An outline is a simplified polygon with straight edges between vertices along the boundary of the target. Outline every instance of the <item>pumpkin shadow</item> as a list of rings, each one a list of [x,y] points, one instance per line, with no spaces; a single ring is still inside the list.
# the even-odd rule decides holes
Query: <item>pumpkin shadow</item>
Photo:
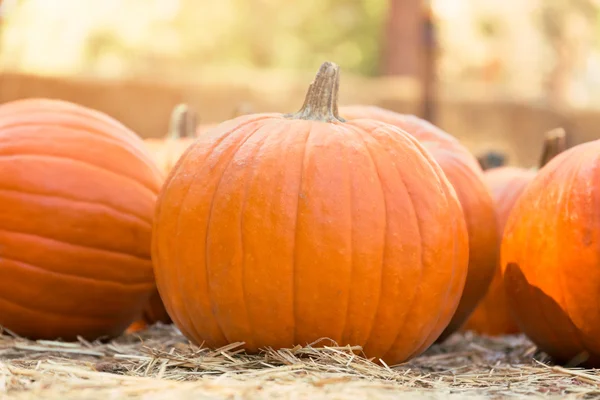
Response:
[[[517,263],[508,263],[503,276],[505,289],[507,293],[507,299],[512,316],[521,330],[535,343],[538,348],[548,354],[555,363],[570,367],[581,366],[591,368],[600,366],[600,355],[592,353],[582,334],[562,307],[551,297],[538,287],[530,284]]]

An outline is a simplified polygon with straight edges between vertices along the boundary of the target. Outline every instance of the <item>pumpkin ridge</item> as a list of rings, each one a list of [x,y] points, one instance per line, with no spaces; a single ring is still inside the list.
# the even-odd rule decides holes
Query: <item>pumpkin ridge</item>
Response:
[[[70,201],[71,209],[67,209],[59,206],[65,204],[62,200],[53,198],[41,198],[37,196],[29,196],[20,192],[0,191],[0,201],[15,204],[19,203],[27,208],[34,218],[47,212],[65,216],[68,223],[77,224],[79,218],[74,211],[81,212],[89,211],[94,220],[90,227],[86,224],[82,226],[94,229],[107,227],[128,229],[126,240],[116,241],[111,235],[78,235],[73,229],[63,230],[55,224],[43,222],[37,226],[39,236],[45,236],[65,243],[117,253],[133,255],[141,259],[150,260],[150,252],[139,248],[140,235],[144,235],[144,231],[149,232],[149,227],[124,218],[120,215],[111,214],[87,207]],[[0,229],[7,231],[20,231],[27,234],[30,230],[36,231],[36,225],[33,219],[27,220],[20,218],[6,218],[0,225]],[[21,200],[30,198],[26,203]],[[105,220],[109,221],[108,226]]]
[[[76,313],[71,312],[63,314],[59,312],[48,310],[42,310],[30,307],[5,298],[0,293],[0,301],[10,305],[18,309],[23,309],[27,311],[39,314],[45,315],[49,315],[58,317],[63,318],[69,318],[77,320],[90,322],[95,323],[102,321],[109,321],[113,319],[109,317],[103,317],[76,315]],[[40,303],[36,303],[36,308],[41,308],[44,306]]]
[[[346,309],[344,313],[344,319],[341,325],[340,336],[340,344],[352,344],[350,343],[344,343],[344,338],[348,336],[345,334],[347,326],[352,294],[352,283],[354,280],[355,270],[354,241],[354,235],[353,231],[354,223],[354,214],[353,210],[354,206],[352,192],[352,180],[351,173],[347,172],[348,184],[348,190],[349,196],[348,196],[350,224],[351,228],[349,231],[349,281],[350,283],[347,289],[346,304]],[[345,154],[345,165],[346,167],[350,164],[349,162],[350,158],[346,149]],[[348,172],[348,168],[344,169]]]
[[[146,220],[137,215],[131,213],[117,208],[111,205],[100,202],[97,202],[85,200],[81,200],[60,195],[32,192],[8,188],[0,187],[0,192],[6,192],[20,194],[25,196],[49,198],[72,203],[77,203],[90,206],[95,206],[101,209],[104,209],[116,213],[117,215],[136,220],[143,225],[150,227],[152,226],[152,222]]]
[[[462,206],[454,188],[446,176],[443,170],[434,157],[418,139],[414,135],[406,133],[406,138],[417,148],[421,155],[429,161],[429,165],[434,175],[440,181],[445,181],[449,184],[443,187],[447,188],[444,192],[444,198],[449,205],[449,200],[453,193],[457,198],[456,206],[460,209],[464,218],[464,213]],[[431,336],[435,333],[440,317],[444,311],[443,307],[444,301],[441,306],[436,322],[433,326],[431,332],[423,340],[419,346],[415,347],[415,351],[409,355],[409,358],[419,354],[425,350],[429,345],[423,345],[431,340]],[[452,273],[450,277],[450,282],[454,281],[456,275],[457,267],[456,258],[453,262]],[[449,324],[452,321],[460,303],[460,300],[454,310],[450,315]],[[459,254],[458,241],[455,240],[453,246],[455,254]],[[460,227],[454,219],[454,233],[460,231]],[[446,298],[453,288],[452,284],[447,286]],[[463,290],[468,274],[468,267],[462,283]],[[413,198],[409,191],[409,196],[414,207]],[[446,328],[445,325],[441,331],[437,336],[443,333]],[[464,227],[468,237],[468,229],[465,223]],[[458,144],[461,144],[453,137],[451,138]],[[403,130],[393,125],[395,129]],[[469,254],[469,250],[467,250],[467,255]],[[437,340],[436,337],[433,341]],[[452,158],[455,159],[454,155]]]
[[[74,243],[68,242],[58,239],[41,235],[35,234],[29,232],[25,232],[12,229],[7,229],[0,226],[0,231],[9,233],[13,233],[41,238],[46,240],[50,240],[73,246],[109,253],[117,255],[129,256],[141,260],[145,261],[149,261],[150,257],[149,255],[146,257],[130,253],[126,253],[114,250],[85,245]]]
[[[382,264],[379,268],[383,269],[383,265],[388,245],[388,238],[387,205],[380,173],[378,165],[376,164],[371,150],[362,135],[362,130],[350,124],[348,124],[356,135],[359,138],[368,154],[375,171],[376,171],[380,189],[382,202],[384,206],[384,222],[385,224],[383,233],[383,237]],[[381,300],[381,296],[383,291],[383,270],[382,270],[381,274],[377,304],[375,308],[375,312],[374,314],[364,342],[359,344],[364,348],[371,338],[371,336],[375,323]],[[350,303],[348,300],[348,306]],[[349,310],[345,313],[347,314]]]
[[[152,280],[148,280],[137,282],[124,283],[109,279],[98,277],[89,277],[63,272],[56,271],[40,266],[35,265],[15,258],[2,255],[0,260],[6,260],[23,265],[27,269],[38,271],[45,274],[54,275],[84,282],[98,282],[112,285],[123,288],[131,288],[139,286],[153,286]]]
[[[421,294],[421,286],[423,282],[424,274],[423,274],[425,266],[424,257],[424,250],[423,239],[421,235],[422,229],[422,223],[418,215],[412,195],[406,184],[403,174],[400,172],[399,174],[405,188],[409,202],[412,208],[416,226],[419,233],[420,241],[420,273],[418,282],[416,285],[416,289],[409,303],[408,311],[405,315],[402,324],[399,326],[404,326],[409,318],[411,309]],[[386,359],[389,353],[394,349],[397,342],[401,336],[402,330],[400,329],[397,333],[391,345],[383,354],[382,359]],[[425,335],[425,341],[428,335]],[[416,350],[419,347],[415,347]],[[406,358],[409,358],[408,354]]]
[[[296,345],[294,334],[294,280],[293,268],[294,260],[293,245],[298,194],[297,190],[300,176],[300,166],[304,153],[304,144],[309,128],[300,130],[278,119],[264,125],[258,135],[263,136],[264,141],[254,155],[254,160],[247,163],[247,169],[255,169],[250,174],[246,173],[246,183],[240,231],[243,235],[243,251],[245,255],[243,268],[244,298],[249,316],[250,326],[255,329],[252,333],[253,346],[247,346],[253,351],[263,347],[275,337],[279,338],[278,342],[287,347]],[[265,276],[266,265],[280,265],[284,272],[272,278],[279,282],[275,290],[268,281],[273,274],[269,273]],[[262,300],[269,295],[282,296],[270,311],[263,312]],[[236,180],[245,175],[237,165],[229,174],[228,180]],[[281,245],[272,250],[261,247],[265,241],[271,242],[281,237]],[[271,218],[281,209],[285,209],[284,218],[279,218],[271,224]],[[247,155],[244,160],[251,160],[250,151],[247,146],[239,151]],[[254,136],[251,141],[256,145],[259,141],[259,137]],[[272,134],[268,133],[265,139],[263,129],[269,129]],[[239,198],[234,209],[238,210],[241,206]],[[224,213],[218,212],[218,218],[222,218]],[[268,181],[274,185],[268,187]],[[268,231],[272,225],[274,231]],[[229,192],[230,187],[222,192]],[[236,192],[241,193],[242,187]],[[241,246],[235,251],[241,251]]]
[[[292,270],[293,272],[292,276],[293,282],[293,310],[294,320],[293,343],[297,345],[297,312],[296,314],[297,306],[297,300],[296,296],[297,290],[297,280],[296,267],[298,262],[297,257],[297,250],[296,252],[297,244],[300,200],[300,196],[302,193],[302,184],[304,176],[305,165],[308,144],[314,125],[311,125],[306,136],[302,150],[303,148],[302,161],[300,167],[300,176],[296,199],[296,212],[294,230],[294,234],[292,254],[294,254]]]
[[[39,154],[33,153],[23,153],[16,155],[6,155],[0,154],[0,158],[33,158],[50,159],[68,161],[80,164],[83,164],[95,169],[103,171],[127,180],[139,187],[150,193],[153,197],[157,195],[157,192],[152,188],[132,177],[125,175],[102,166],[97,165],[86,161],[75,158],[69,157],[62,155]]]
[[[249,340],[245,340],[247,346],[253,348],[256,341],[253,335],[254,330],[252,320],[248,309],[247,292],[245,285],[246,280],[245,278],[246,268],[245,257],[244,233],[243,224],[250,183],[257,172],[256,163],[256,157],[269,137],[267,133],[259,142],[253,145],[252,155],[243,160],[253,167],[250,171],[245,171],[244,188],[244,196],[241,203],[240,218],[240,231],[241,251],[242,257],[240,278],[241,278],[242,301],[244,308],[249,334]],[[270,130],[271,126],[264,125],[250,135],[248,139],[258,134],[263,130]],[[235,157],[235,154],[243,147],[247,140],[233,154],[232,161]],[[224,170],[223,176],[227,173],[228,167],[232,164],[229,164]],[[215,189],[215,196],[217,192]]]
[[[227,169],[235,157],[235,155],[239,150],[260,128],[259,126],[254,126],[246,135],[246,137],[239,138],[234,149],[229,152],[229,159],[224,164],[221,171],[212,194],[211,200],[206,221],[205,250],[206,249],[204,257],[205,270],[208,293],[208,298],[211,305],[211,311],[216,324],[222,335],[227,341],[231,342],[222,328],[221,322],[215,311],[214,302],[210,293],[210,283],[208,263],[208,243],[210,235],[210,227],[215,200],[219,187]],[[188,197],[191,188],[196,180],[190,180],[190,184],[182,200],[180,210],[182,209]],[[177,231],[180,231],[181,211],[179,211],[177,219]],[[207,156],[207,159],[214,153],[215,149],[214,147]],[[234,132],[239,132],[241,127]],[[179,260],[179,264],[181,264],[181,260]]]
[[[147,166],[156,171],[157,167],[144,149],[139,147],[139,143],[126,141],[122,142],[118,141],[118,136],[108,135],[102,131],[101,127],[97,126],[91,127],[85,127],[72,121],[65,121],[55,124],[53,124],[48,121],[42,123],[37,121],[27,121],[16,123],[7,123],[0,120],[0,129],[5,130],[29,128],[38,128],[42,129],[50,127],[75,132],[97,140],[102,140],[108,143],[113,143],[119,145],[120,147],[129,151]],[[82,115],[78,115],[78,118],[86,118]],[[101,121],[96,121],[100,123]]]
[[[97,250],[84,247],[87,252],[95,253],[92,255],[98,258],[102,257],[106,259],[105,263],[119,266],[114,268],[128,269],[127,277],[138,275],[142,271],[147,271],[146,264],[150,263],[150,259],[141,259],[135,256],[128,254],[124,254],[113,252],[107,252],[103,250]],[[0,240],[5,239],[9,235],[25,246],[31,246],[31,242],[35,239],[35,241],[39,241],[42,246],[52,246],[54,252],[71,254],[75,251],[80,251],[81,247],[52,239],[30,234],[22,233],[0,229]],[[94,279],[94,276],[87,276],[77,275],[84,277]],[[47,267],[40,266],[45,269],[52,269],[56,267]],[[145,278],[150,274],[140,274]],[[114,273],[109,271],[108,276]],[[86,261],[80,260],[76,262],[84,262]],[[72,273],[64,272],[69,275]],[[24,262],[29,263],[29,260]]]
[[[420,292],[420,288],[423,278],[423,270],[424,266],[423,259],[423,244],[421,234],[421,227],[413,200],[410,194],[402,171],[396,164],[394,168],[397,172],[407,197],[411,201],[408,201],[412,210],[411,214],[414,216],[414,223],[420,238],[419,255],[420,262],[419,265],[420,274],[412,296],[409,302],[408,310],[404,316],[403,322],[398,325],[399,328],[389,346],[386,350],[381,352],[382,356],[379,358],[385,359],[389,353],[393,349],[401,334],[403,325],[404,327],[405,325],[410,313],[412,306],[418,297]],[[387,152],[391,159],[394,159],[393,155],[389,154],[387,147],[380,143],[381,142],[374,137],[372,138]],[[392,137],[388,129],[377,128],[374,132],[375,133],[379,131],[386,134],[388,137]],[[369,334],[369,337],[365,344],[365,348],[367,346],[371,338]],[[372,156],[371,149],[368,147],[367,149]],[[380,170],[377,167],[378,175]],[[360,137],[364,142],[364,137]]]
[[[445,296],[437,316],[436,321],[430,332],[415,349],[415,351],[408,356],[411,358],[421,353],[427,349],[423,347],[428,347],[431,345],[424,345],[432,339],[432,335],[434,334],[444,311],[443,305],[446,304],[446,301],[454,285],[450,284],[447,287]],[[415,137],[409,134],[410,139],[424,157],[430,160],[433,169],[438,179],[445,176],[445,174],[435,159]],[[457,277],[457,264],[455,258],[452,263],[452,273],[449,282],[453,282]],[[458,246],[458,241],[454,239],[453,246],[454,252],[456,255],[459,251]],[[453,233],[455,234],[459,229],[454,220]],[[449,191],[445,191],[445,195],[444,197],[447,203],[450,193]],[[458,302],[455,309],[451,314],[450,323],[455,313],[459,303]],[[447,324],[446,325],[437,336],[441,335],[446,328]],[[452,185],[450,182],[448,186],[450,190],[454,190]],[[462,206],[459,200],[457,206],[462,210]],[[468,268],[464,279],[466,283],[466,278],[468,274]],[[412,203],[412,197],[409,192],[409,194]],[[437,338],[437,337],[432,340],[433,343]],[[463,212],[463,219],[464,217],[464,210]],[[439,166],[436,168],[433,166]]]

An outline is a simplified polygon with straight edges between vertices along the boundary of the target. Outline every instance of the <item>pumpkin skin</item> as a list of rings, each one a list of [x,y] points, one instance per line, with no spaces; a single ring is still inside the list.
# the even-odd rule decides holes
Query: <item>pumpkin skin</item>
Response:
[[[451,322],[440,336],[438,341],[443,341],[462,326],[485,294],[495,274],[498,254],[497,244],[498,238],[493,200],[483,178],[483,173],[475,157],[456,139],[432,124],[415,116],[400,114],[374,106],[346,106],[340,108],[341,116],[351,119],[371,118],[394,125],[414,136],[424,147],[428,149],[439,164],[458,195],[466,220],[469,237],[469,271],[461,301]]]
[[[0,108],[0,291],[0,325],[28,338],[74,340],[78,335],[90,340],[120,335],[141,311],[155,286],[150,255],[150,246],[153,211],[161,182],[160,174],[143,147],[143,141],[131,131],[105,114],[64,101],[41,99],[27,99],[4,104]]]
[[[480,334],[493,335],[514,334],[520,332],[509,311],[502,279],[501,269],[499,265],[488,291],[463,328],[474,331]],[[498,239],[498,248],[500,248],[502,234],[512,208],[523,191],[536,174],[535,170],[507,166],[488,170],[484,174],[485,181],[490,188],[494,199],[497,219]],[[500,258],[498,253],[498,264]]]
[[[311,343],[323,337],[345,344],[362,345],[366,354],[395,364],[423,352],[448,324],[462,293],[469,258],[466,227],[456,194],[431,155],[414,139],[394,126],[371,120],[344,123],[336,113],[338,66],[325,62],[311,86],[302,110],[295,114],[255,114],[230,120],[200,137],[190,146],[163,186],[157,205],[152,253],[159,292],[175,324],[191,341],[217,347],[241,340],[250,353],[264,347],[285,348]]]
[[[520,331],[509,310],[500,267],[500,254],[498,254],[498,268],[493,280],[486,294],[463,328],[482,334],[493,336],[507,334],[514,334]],[[501,239],[507,220],[514,205],[519,197],[536,174],[537,170],[512,167],[500,167],[485,171],[484,176],[487,184],[490,188],[494,199],[497,219],[499,239]],[[546,133],[539,166],[542,167],[558,154],[566,149],[566,134],[563,129],[559,128]],[[498,248],[500,248],[501,240],[498,241]]]
[[[541,169],[519,198],[510,214],[505,230],[501,250],[501,263],[509,308],[519,327],[539,348],[561,363],[566,363],[578,357],[585,367],[600,367],[600,289],[600,246],[600,207],[600,194],[597,187],[600,177],[599,167],[600,141],[594,141],[576,146],[558,155]]]

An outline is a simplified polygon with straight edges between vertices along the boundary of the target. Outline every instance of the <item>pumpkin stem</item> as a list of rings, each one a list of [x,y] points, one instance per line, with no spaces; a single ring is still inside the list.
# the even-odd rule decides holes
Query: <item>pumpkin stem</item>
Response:
[[[550,160],[567,149],[566,140],[566,131],[562,128],[556,128],[546,132],[545,136],[542,154],[540,159],[539,168],[541,168],[547,164]]]
[[[297,113],[283,115],[288,118],[319,121],[326,122],[345,122],[345,120],[339,116],[337,100],[339,88],[339,66],[331,62],[324,62],[321,66],[317,73],[315,78],[309,86],[302,108]]]
[[[168,135],[169,139],[179,139],[185,137],[194,137],[195,135],[197,117],[195,112],[190,109],[187,104],[182,103],[175,106],[171,114],[169,130],[169,134]]]

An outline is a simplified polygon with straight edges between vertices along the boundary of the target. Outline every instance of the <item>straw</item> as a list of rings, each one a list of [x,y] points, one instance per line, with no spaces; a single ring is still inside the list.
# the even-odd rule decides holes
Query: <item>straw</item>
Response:
[[[125,335],[109,343],[80,341],[73,343],[54,341],[29,341],[14,335],[0,335],[0,399],[97,399],[116,398],[139,399],[318,399],[495,399],[507,397],[514,399],[536,398],[579,399],[600,396],[600,373],[594,370],[570,369],[550,364],[549,359],[522,335],[488,338],[467,333],[454,335],[446,343],[434,346],[424,354],[402,365],[377,364],[364,358],[360,347],[339,346],[327,339],[309,346],[278,350],[264,349],[259,355],[248,355],[243,350],[243,343],[233,343],[218,350],[192,345],[172,326],[158,325],[140,333]]]

